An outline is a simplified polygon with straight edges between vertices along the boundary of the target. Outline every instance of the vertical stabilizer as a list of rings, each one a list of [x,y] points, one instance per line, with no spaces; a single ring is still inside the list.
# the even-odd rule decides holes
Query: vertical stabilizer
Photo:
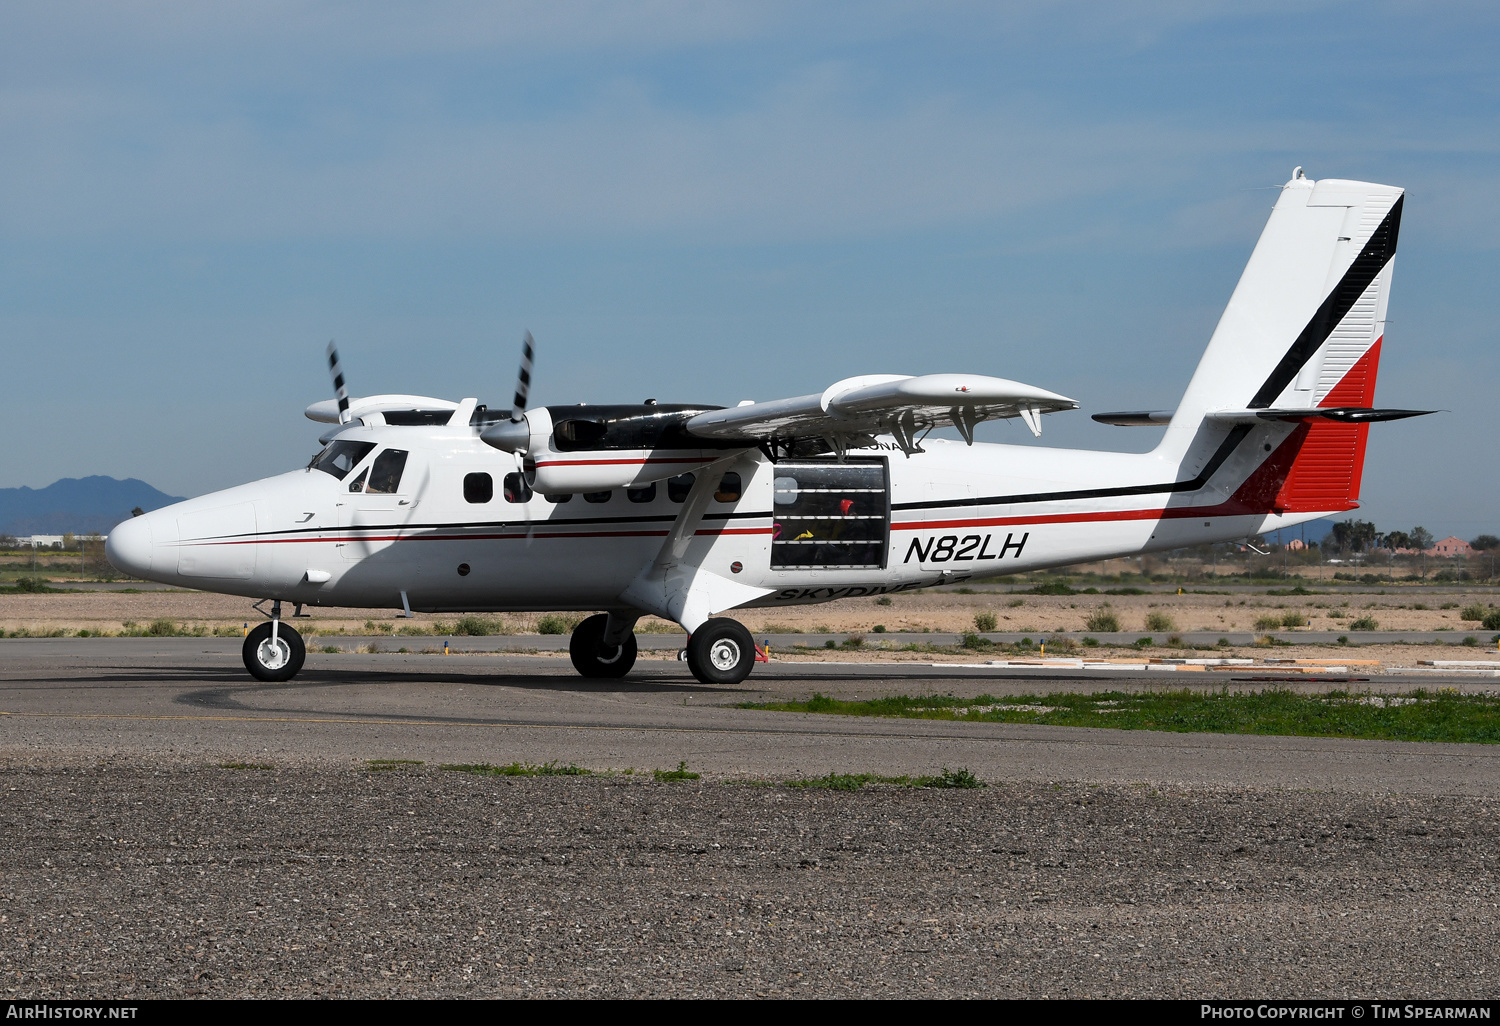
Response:
[[[1312,181],[1298,171],[1284,188],[1157,452],[1181,456],[1184,472],[1197,472],[1225,440],[1228,428],[1204,419],[1207,414],[1228,410],[1368,406],[1372,404],[1404,191],[1393,186],[1334,179]],[[1284,468],[1274,504],[1277,512],[1351,509],[1358,494],[1368,425],[1318,422],[1298,428],[1278,444],[1278,461]]]

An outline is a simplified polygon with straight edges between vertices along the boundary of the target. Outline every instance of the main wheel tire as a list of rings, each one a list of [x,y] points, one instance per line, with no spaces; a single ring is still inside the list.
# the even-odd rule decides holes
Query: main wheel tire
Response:
[[[275,645],[271,641],[272,623],[266,622],[251,630],[245,639],[242,650],[244,664],[252,676],[261,681],[270,682],[283,682],[291,679],[302,669],[306,654],[305,644],[299,633],[283,622],[279,626]]]
[[[756,652],[752,636],[742,624],[729,618],[713,618],[701,625],[690,637],[686,649],[688,665],[695,678],[705,685],[731,685],[741,683],[750,673],[754,664]]]
[[[574,630],[570,638],[569,653],[576,670],[583,676],[593,678],[621,678],[630,671],[637,657],[637,642],[633,633],[627,635],[624,641],[616,646],[606,646],[604,640],[608,619],[608,614],[597,614],[583,620]]]

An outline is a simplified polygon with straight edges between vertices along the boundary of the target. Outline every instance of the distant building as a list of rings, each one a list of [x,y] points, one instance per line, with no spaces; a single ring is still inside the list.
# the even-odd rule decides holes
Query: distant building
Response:
[[[1455,536],[1450,537],[1437,541],[1433,546],[1425,551],[1426,555],[1438,557],[1469,556],[1475,553],[1469,543]]]
[[[18,547],[25,548],[29,547],[38,548],[53,548],[60,549],[64,547],[65,535],[32,535],[17,537],[16,542]],[[74,536],[76,545],[76,539],[82,538],[90,542],[98,541],[102,542],[107,538],[107,534],[81,534]]]

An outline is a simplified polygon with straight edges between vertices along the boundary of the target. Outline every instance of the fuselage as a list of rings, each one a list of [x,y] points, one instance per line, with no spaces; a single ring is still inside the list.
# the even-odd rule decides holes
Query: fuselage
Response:
[[[327,450],[316,465],[178,503],[119,524],[107,541],[110,560],[133,576],[191,588],[325,606],[410,608],[421,611],[491,611],[619,608],[623,589],[656,557],[683,506],[692,478],[682,476],[595,492],[546,495],[529,490],[525,458],[485,445],[465,421],[457,425],[354,425],[336,434],[344,455],[331,463]],[[1206,473],[1159,453],[1131,454],[928,439],[924,451],[908,456],[886,439],[846,455],[772,461],[757,448],[720,453],[723,479],[692,537],[686,561],[763,593],[741,605],[793,604],[869,595],[1254,535],[1337,510],[1282,512],[1243,498],[1241,485],[1293,429],[1269,423],[1240,433]],[[674,460],[671,450],[634,454],[645,464]]]

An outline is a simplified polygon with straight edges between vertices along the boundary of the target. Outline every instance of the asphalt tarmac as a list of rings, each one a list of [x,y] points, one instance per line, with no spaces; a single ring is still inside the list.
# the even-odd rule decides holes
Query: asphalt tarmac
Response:
[[[966,694],[1223,685],[1235,675],[1152,676],[883,665],[771,663],[738,688],[705,689],[678,662],[645,662],[624,682],[585,682],[559,656],[312,654],[296,683],[260,685],[243,672],[237,639],[8,639],[0,644],[0,982],[9,997],[663,995],[1461,997],[1493,995],[1500,971],[1495,839],[1500,836],[1500,753],[1489,746],[1204,735],[778,714],[732,708],[738,701],[810,695]],[[966,767],[990,786],[972,791],[877,787],[837,793],[789,787],[785,781],[833,773],[925,774]],[[441,770],[443,764],[521,761],[619,771],[611,777],[508,779]],[[1352,684],[1382,691],[1434,685],[1434,679],[1377,678]],[[685,764],[703,779],[661,783],[645,772]],[[1490,691],[1500,680],[1443,677],[1442,685]],[[1286,677],[1285,685],[1322,691],[1337,684]],[[375,771],[369,760],[415,760],[397,771]],[[1260,667],[1239,686],[1270,684]]]

